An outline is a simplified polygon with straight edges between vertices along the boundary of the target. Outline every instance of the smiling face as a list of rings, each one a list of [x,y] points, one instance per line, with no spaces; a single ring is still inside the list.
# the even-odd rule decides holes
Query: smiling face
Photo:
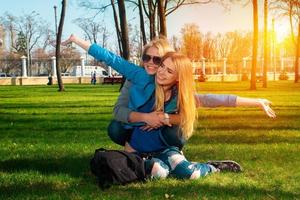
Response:
[[[159,67],[157,72],[156,79],[157,84],[164,86],[172,86],[178,82],[178,73],[173,62],[171,58],[167,58],[162,62],[160,67]]]
[[[143,60],[143,65],[146,71],[149,75],[155,75],[157,71],[158,67],[158,66],[159,65],[154,63],[155,57],[160,57],[158,58],[162,57],[159,55],[159,50],[155,47],[149,47],[146,51],[145,53],[146,55],[151,57],[150,60]]]

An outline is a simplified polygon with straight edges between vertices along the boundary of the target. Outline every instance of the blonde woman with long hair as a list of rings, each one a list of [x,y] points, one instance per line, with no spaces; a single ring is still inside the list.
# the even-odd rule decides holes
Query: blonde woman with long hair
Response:
[[[189,59],[185,56],[179,53],[173,52],[169,52],[162,58],[162,62],[157,72],[156,77],[155,104],[155,109],[158,111],[162,111],[166,112],[165,109],[175,101],[171,101],[175,99],[176,105],[173,105],[173,111],[179,115],[178,123],[182,134],[181,137],[185,140],[189,139],[192,136],[196,115],[195,89],[194,82],[192,65]],[[152,178],[166,178],[169,174],[177,178],[183,179],[188,178],[196,179],[209,173],[219,171],[216,167],[208,163],[192,163],[188,161],[177,147],[167,147],[159,153],[154,155],[151,159],[146,161],[146,168],[151,174]],[[135,143],[144,136],[140,132],[137,134],[133,133],[131,140],[132,148],[142,148]],[[240,166],[234,162],[230,162],[234,169],[240,170]]]

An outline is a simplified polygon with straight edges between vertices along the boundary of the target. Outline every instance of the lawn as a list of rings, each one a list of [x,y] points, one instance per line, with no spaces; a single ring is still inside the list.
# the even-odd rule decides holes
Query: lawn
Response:
[[[184,181],[171,179],[132,184],[124,186],[115,186],[103,191],[98,188],[94,177],[89,172],[89,161],[95,149],[101,147],[112,149],[121,148],[111,142],[106,133],[106,128],[112,117],[112,109],[118,95],[118,86],[104,85],[66,85],[66,91],[62,93],[57,92],[56,86],[0,86],[0,199],[300,199],[300,84],[295,84],[291,82],[270,82],[268,89],[262,89],[259,83],[257,91],[250,91],[248,83],[202,83],[196,87],[200,93],[214,93],[235,94],[248,97],[260,97],[267,98],[273,102],[273,107],[277,114],[277,119],[267,118],[262,111],[254,108],[233,108],[199,109],[199,118],[197,122],[197,129],[183,151],[189,160],[203,162],[212,159],[233,159],[239,162],[245,170],[241,173],[223,173],[215,174],[196,180],[188,180]]]

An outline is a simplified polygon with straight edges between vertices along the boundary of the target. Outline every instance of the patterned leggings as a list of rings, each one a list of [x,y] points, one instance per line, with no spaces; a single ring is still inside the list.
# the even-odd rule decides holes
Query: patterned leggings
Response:
[[[188,161],[185,157],[179,150],[177,147],[171,147],[154,156],[150,159],[146,161],[146,165],[150,165],[153,166],[151,172],[151,178],[165,178],[168,176],[174,177],[180,179],[196,179],[200,177],[205,176],[209,173],[215,172],[217,170],[213,166],[208,164],[202,163],[196,163]]]

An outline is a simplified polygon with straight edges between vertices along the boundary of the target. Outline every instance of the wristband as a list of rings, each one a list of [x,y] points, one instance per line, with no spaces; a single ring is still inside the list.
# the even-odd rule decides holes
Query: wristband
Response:
[[[164,113],[164,119],[167,125],[168,124],[170,123],[170,118],[168,113]]]

